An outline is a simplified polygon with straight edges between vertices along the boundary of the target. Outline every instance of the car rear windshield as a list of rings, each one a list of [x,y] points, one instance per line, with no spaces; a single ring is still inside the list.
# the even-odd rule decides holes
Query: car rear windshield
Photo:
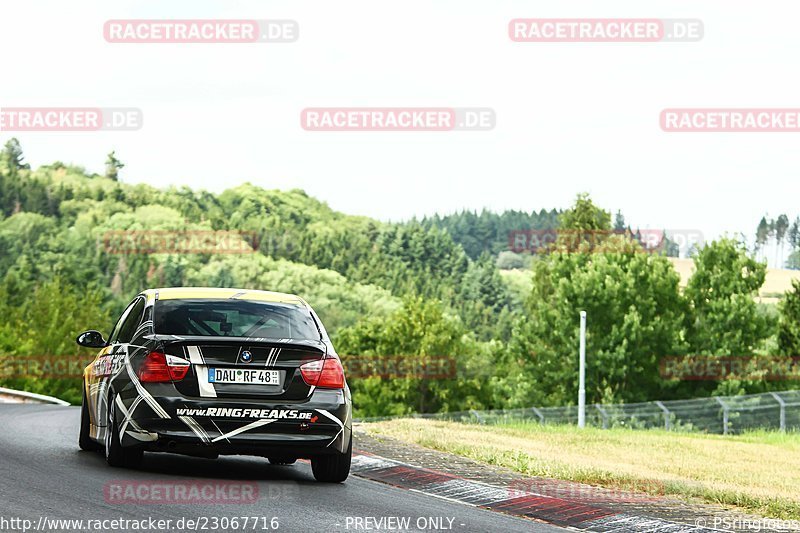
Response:
[[[270,302],[218,300],[163,300],[156,302],[154,309],[154,329],[157,334],[190,335],[314,340],[319,341],[321,337],[313,318],[306,308],[296,305]]]

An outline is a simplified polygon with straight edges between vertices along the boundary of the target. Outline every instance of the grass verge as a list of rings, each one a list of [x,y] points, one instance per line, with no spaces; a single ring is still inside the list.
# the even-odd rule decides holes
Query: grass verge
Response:
[[[362,427],[371,434],[384,435],[426,447],[467,457],[480,462],[506,467],[527,475],[574,481],[605,487],[671,495],[734,506],[768,517],[800,520],[800,434],[759,432],[736,436],[726,436],[671,432],[660,430],[601,429],[589,428],[581,430],[573,426],[544,426],[533,424],[516,424],[481,426],[421,419],[398,419],[367,424]]]

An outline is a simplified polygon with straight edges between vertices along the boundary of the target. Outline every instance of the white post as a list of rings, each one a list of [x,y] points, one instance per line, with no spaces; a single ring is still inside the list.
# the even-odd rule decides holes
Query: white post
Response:
[[[786,402],[775,392],[770,392],[774,399],[778,402],[780,406],[779,423],[780,431],[785,432],[786,430]]]
[[[670,418],[671,414],[667,407],[660,401],[653,402],[661,409],[664,415],[665,425],[665,430],[671,430],[671,422]]]
[[[586,312],[581,310],[580,315],[580,327],[579,364],[579,380],[578,403],[578,428],[585,428],[585,383],[586,361]]]

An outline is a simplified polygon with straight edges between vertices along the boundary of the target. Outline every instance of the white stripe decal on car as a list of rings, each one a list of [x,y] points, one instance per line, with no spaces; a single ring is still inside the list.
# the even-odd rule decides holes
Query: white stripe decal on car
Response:
[[[326,410],[320,409],[315,409],[315,411],[323,415],[337,423],[343,429],[344,425],[342,421]]]
[[[209,419],[211,422],[219,432],[222,437],[223,433],[222,431],[213,419]],[[228,442],[230,442],[227,438],[224,440],[228,440]]]
[[[124,418],[120,428],[120,433],[124,434],[129,423],[136,429],[140,429],[136,423],[131,419],[135,410],[142,401],[142,397],[138,396],[132,403],[130,409],[126,409],[121,397],[117,394],[116,398],[116,402],[121,411],[124,416]]]
[[[265,365],[267,367],[273,366],[273,362],[277,357],[278,348],[271,348],[268,354]]]
[[[276,421],[276,419],[261,419],[241,427],[228,433],[221,435],[215,438],[210,442],[216,442],[241,433]]]
[[[326,447],[328,447],[335,442],[336,439],[343,433],[345,425],[346,425],[350,414],[350,412],[348,411],[345,418],[344,423],[339,422],[338,418],[332,417],[334,416],[326,411],[322,410],[317,410],[318,412],[322,412],[326,413],[329,417],[333,418],[337,423],[340,423],[341,427],[339,431],[332,439]]]
[[[191,363],[197,365],[203,365],[204,361],[202,355],[198,346],[188,346],[186,347]]]
[[[208,381],[208,368],[205,364],[203,356],[199,346],[187,346],[186,348],[190,361],[194,366],[198,382],[199,393],[201,397],[212,397],[216,398],[217,394],[214,385]]]
[[[159,436],[155,433],[147,432],[139,432],[128,430],[125,434],[137,440],[147,442],[153,442],[157,440]]]
[[[166,412],[141,384],[132,367],[129,356],[125,354],[124,359],[129,378],[134,385],[139,394],[159,417],[164,419],[168,419],[172,418]]]
[[[205,365],[195,365],[195,370],[197,374],[199,392],[201,397],[217,397],[217,395],[214,384],[208,381],[208,367]]]
[[[178,416],[178,418],[186,424],[198,437],[202,442],[207,443],[209,442],[209,436],[203,429],[195,420],[190,417],[184,416]]]

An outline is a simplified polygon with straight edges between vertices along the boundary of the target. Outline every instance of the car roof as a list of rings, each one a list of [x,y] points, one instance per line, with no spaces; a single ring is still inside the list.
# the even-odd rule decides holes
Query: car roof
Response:
[[[286,293],[249,289],[227,288],[190,287],[174,287],[168,288],[147,289],[140,294],[145,295],[148,305],[158,300],[205,299],[233,299],[249,301],[255,301],[292,304],[306,306],[305,301],[297,295]]]

